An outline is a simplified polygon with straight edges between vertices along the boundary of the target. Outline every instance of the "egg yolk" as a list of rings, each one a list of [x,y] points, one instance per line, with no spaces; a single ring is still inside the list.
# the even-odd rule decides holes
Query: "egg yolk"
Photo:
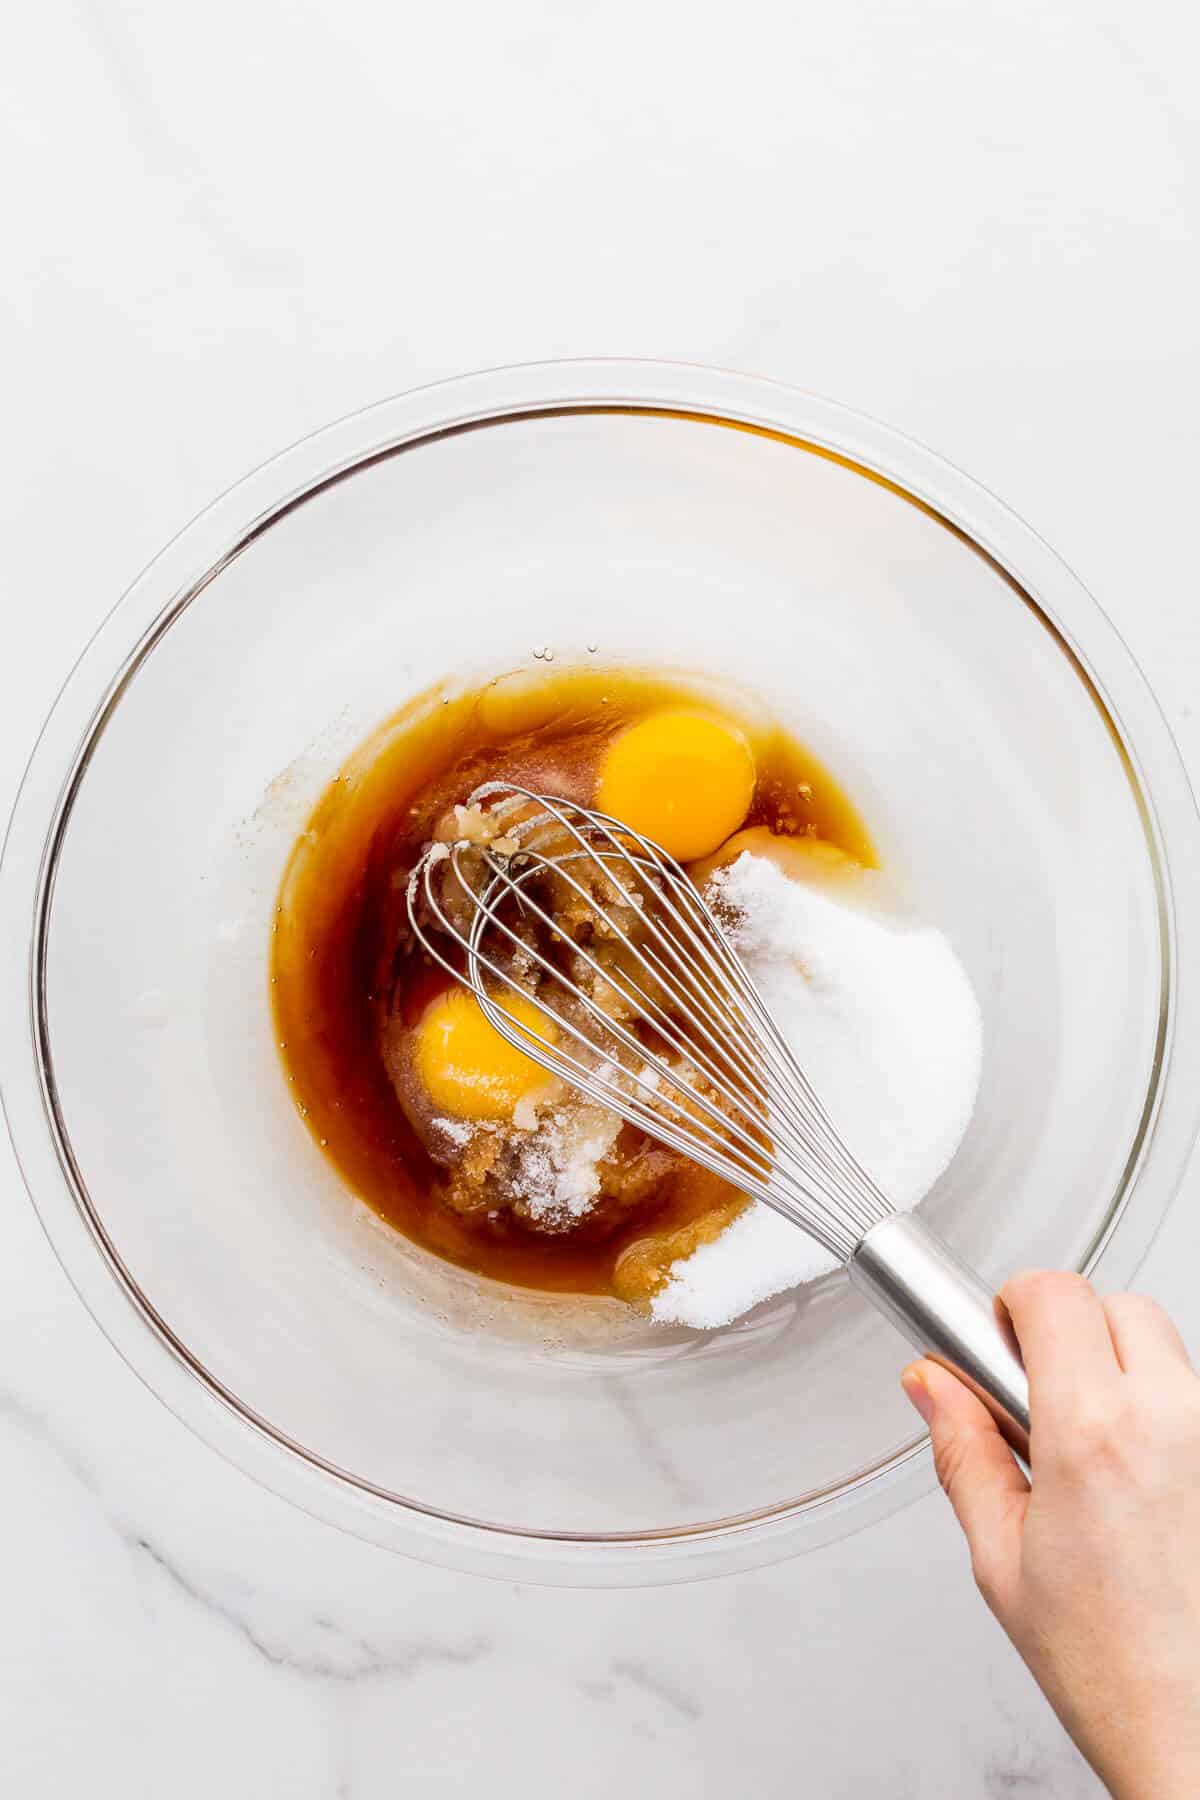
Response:
[[[415,1063],[417,1076],[435,1108],[460,1118],[491,1121],[510,1119],[518,1102],[551,1084],[553,1078],[530,1057],[508,1042],[486,1019],[474,995],[457,987],[430,1002],[415,1029]],[[535,1003],[513,994],[496,1002],[517,1025],[529,1028],[551,1044],[557,1040],[557,1030]]]
[[[645,835],[682,863],[709,855],[743,823],[752,802],[756,779],[754,758],[745,736],[733,725],[701,713],[671,710],[653,713],[626,728],[614,739],[601,764],[597,792],[598,807]]]

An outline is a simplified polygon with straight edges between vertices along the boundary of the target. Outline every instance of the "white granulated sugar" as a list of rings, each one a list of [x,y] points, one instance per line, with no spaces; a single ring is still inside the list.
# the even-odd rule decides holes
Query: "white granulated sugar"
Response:
[[[534,1219],[581,1219],[591,1208],[600,1188],[598,1165],[611,1152],[621,1127],[621,1120],[606,1108],[588,1104],[572,1104],[557,1109],[541,1119],[535,1140],[521,1148],[512,1182],[513,1194],[524,1202]]]
[[[896,918],[874,904],[879,878],[868,873],[833,884],[810,885],[790,878],[766,857],[746,853],[713,876],[709,891],[734,918],[733,938],[762,994],[845,1141],[898,1208],[911,1209],[928,1191],[955,1154],[973,1111],[982,1060],[981,1017],[969,979],[946,937],[936,929]],[[703,1328],[725,1325],[761,1301],[837,1267],[822,1245],[760,1203],[754,1203],[717,1238],[673,1266],[668,1283],[651,1301],[654,1318]]]
[[[475,1134],[476,1126],[472,1121],[455,1119],[447,1116],[439,1116],[432,1121],[434,1128],[452,1143],[459,1147],[465,1146]]]
[[[514,1106],[512,1120],[514,1128],[521,1132],[531,1132],[537,1128],[540,1112],[539,1098],[534,1094],[525,1094],[518,1099]]]

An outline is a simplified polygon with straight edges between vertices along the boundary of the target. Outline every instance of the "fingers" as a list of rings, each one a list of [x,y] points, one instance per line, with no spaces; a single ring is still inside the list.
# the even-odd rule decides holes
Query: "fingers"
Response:
[[[1135,1294],[1119,1294],[1108,1298],[1103,1303],[1109,1331],[1119,1363],[1125,1372],[1132,1373],[1139,1370],[1168,1372],[1192,1368],[1185,1344],[1173,1323],[1161,1306],[1147,1296]]]
[[[955,1376],[927,1359],[906,1368],[902,1380],[903,1389],[929,1426],[938,1477],[967,1539],[977,1583],[992,1609],[1003,1614],[1006,1596],[1014,1590],[1019,1563],[1021,1529],[1030,1488],[986,1408]]]
[[[1104,1305],[1091,1286],[1081,1275],[1037,1270],[1016,1277],[1003,1286],[999,1295],[1008,1309],[1029,1377],[1033,1431],[1036,1438],[1039,1422],[1047,1428],[1047,1436],[1076,1411],[1081,1398],[1088,1395],[1093,1401],[1115,1386],[1121,1373]]]

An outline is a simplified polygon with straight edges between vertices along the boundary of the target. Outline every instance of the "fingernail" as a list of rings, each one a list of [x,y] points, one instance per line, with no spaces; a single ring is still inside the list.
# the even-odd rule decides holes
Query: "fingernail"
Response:
[[[930,1423],[934,1408],[933,1399],[918,1370],[915,1366],[905,1370],[901,1380],[903,1390],[926,1424]]]

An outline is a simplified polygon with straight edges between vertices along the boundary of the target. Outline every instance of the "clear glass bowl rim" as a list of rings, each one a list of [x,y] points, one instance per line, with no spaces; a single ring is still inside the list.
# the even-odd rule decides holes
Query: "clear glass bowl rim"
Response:
[[[219,1385],[176,1338],[139,1289],[87,1200],[86,1187],[56,1113],[39,975],[57,854],[90,753],[128,683],[172,622],[236,554],[307,497],[365,465],[445,434],[525,416],[610,410],[671,414],[752,427],[841,462],[897,492],[984,554],[1045,625],[1106,717],[1139,804],[1158,885],[1165,967],[1159,1049],[1138,1143],[1084,1267],[1106,1289],[1126,1285],[1144,1258],[1180,1182],[1200,1123],[1200,988],[1186,934],[1200,914],[1200,822],[1184,765],[1155,698],[1120,637],[1074,574],[1038,535],[992,494],[919,443],[831,400],[758,377],[690,364],[597,359],[529,364],[480,372],[397,395],[327,426],[258,467],[204,510],[147,567],[101,624],[66,681],[36,743],[17,796],[0,863],[0,973],[5,1001],[0,1026],[0,1096],[23,1177],[50,1243],[79,1296],[123,1359],[171,1411],[225,1458],[281,1496],[345,1530],[422,1559],[499,1578],[585,1586],[653,1584],[722,1574],[788,1557],[861,1528],[928,1491],[934,1477],[924,1438],[830,1492],[690,1530],[602,1537],[516,1531],[447,1515],[376,1489],[291,1442]]]

